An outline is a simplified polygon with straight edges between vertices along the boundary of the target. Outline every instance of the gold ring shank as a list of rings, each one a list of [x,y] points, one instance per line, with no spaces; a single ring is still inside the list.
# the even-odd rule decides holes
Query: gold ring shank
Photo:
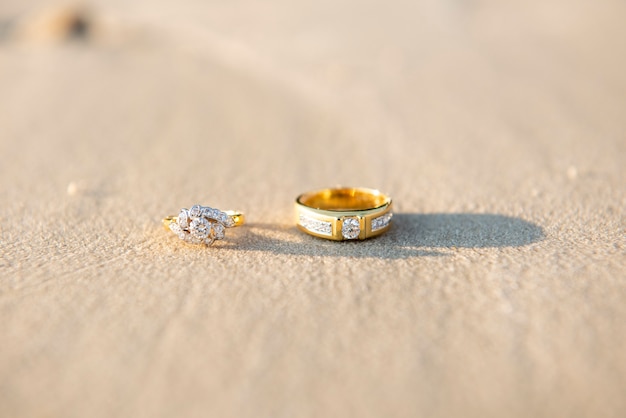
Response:
[[[299,229],[311,235],[327,239],[340,241],[348,239],[357,239],[361,240],[377,236],[387,231],[390,227],[392,203],[390,198],[376,189],[343,187],[318,190],[302,194],[296,200],[296,222]]]
[[[234,222],[233,227],[237,227],[243,225],[245,221],[245,217],[243,213],[236,211],[228,210],[224,212],[230,217],[231,217]]]

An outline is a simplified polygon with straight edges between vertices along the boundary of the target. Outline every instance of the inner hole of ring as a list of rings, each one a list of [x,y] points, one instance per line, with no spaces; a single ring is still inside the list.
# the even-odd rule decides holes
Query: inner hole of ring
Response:
[[[330,189],[306,194],[300,198],[300,203],[306,206],[318,209],[326,210],[341,211],[371,209],[384,205],[388,200],[385,196],[379,193],[365,190],[348,189]]]

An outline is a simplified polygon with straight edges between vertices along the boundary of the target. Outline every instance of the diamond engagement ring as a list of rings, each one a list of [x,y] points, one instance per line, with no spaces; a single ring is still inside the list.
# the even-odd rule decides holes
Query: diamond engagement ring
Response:
[[[244,216],[242,213],[233,211],[224,211],[200,205],[194,205],[189,209],[182,208],[178,216],[170,216],[163,219],[163,223],[165,227],[175,233],[180,239],[193,244],[202,244],[211,245],[214,241],[223,239],[225,235],[225,228],[240,226],[244,223]]]
[[[374,189],[341,187],[314,191],[302,194],[296,200],[296,220],[298,228],[308,234],[331,240],[362,240],[380,235],[389,229],[392,216],[392,202],[390,198],[379,191]]]

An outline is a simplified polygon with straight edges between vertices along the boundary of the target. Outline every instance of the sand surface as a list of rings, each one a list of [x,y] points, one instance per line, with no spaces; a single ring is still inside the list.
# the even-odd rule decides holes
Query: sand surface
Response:
[[[0,417],[625,417],[626,408],[626,5],[620,1],[398,1],[390,4],[370,1],[89,2],[85,11],[39,1],[6,0],[0,4]],[[394,197],[396,214],[391,232],[370,241],[336,243],[302,235],[293,224],[293,199],[302,191],[340,184],[379,188]],[[195,203],[246,211],[248,225],[228,231],[227,239],[209,248],[186,245],[162,228],[159,219]]]

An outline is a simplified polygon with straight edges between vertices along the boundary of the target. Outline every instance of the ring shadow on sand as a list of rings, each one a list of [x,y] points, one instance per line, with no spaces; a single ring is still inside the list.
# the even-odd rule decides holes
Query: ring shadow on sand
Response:
[[[520,247],[541,241],[544,237],[543,229],[537,225],[519,218],[494,214],[446,213],[435,213],[431,214],[394,214],[392,228],[383,236],[360,242],[349,241],[335,242],[309,236],[299,231],[296,227],[272,224],[249,224],[245,233],[241,233],[227,246],[235,250],[271,252],[277,254],[341,257],[353,257],[393,259],[401,259],[424,256],[447,256],[446,249],[465,248],[495,248]]]

